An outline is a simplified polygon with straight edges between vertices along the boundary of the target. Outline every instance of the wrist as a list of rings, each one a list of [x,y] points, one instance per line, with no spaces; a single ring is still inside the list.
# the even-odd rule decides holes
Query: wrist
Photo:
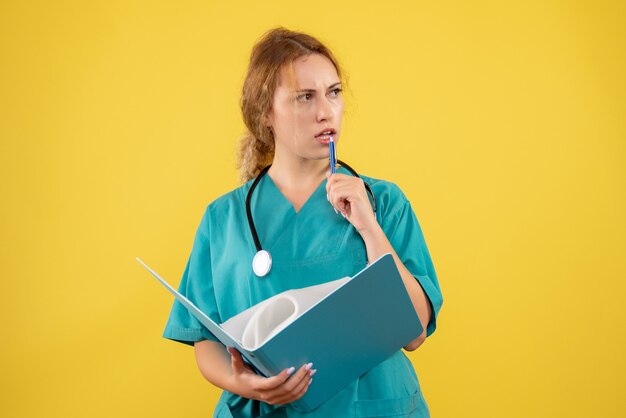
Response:
[[[385,233],[377,223],[375,227],[361,231],[361,236],[365,245],[367,254],[368,264],[374,261],[386,253],[393,253],[393,249]]]
[[[250,395],[246,392],[244,385],[240,378],[233,373],[231,373],[226,380],[225,384],[223,389],[234,394],[248,399]]]
[[[382,237],[386,238],[386,236],[380,225],[375,221],[368,226],[360,229],[358,231],[362,238],[366,244],[371,241],[379,241]]]

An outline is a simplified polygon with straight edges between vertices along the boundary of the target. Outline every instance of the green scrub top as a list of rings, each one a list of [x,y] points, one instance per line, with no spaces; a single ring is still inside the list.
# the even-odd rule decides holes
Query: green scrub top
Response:
[[[367,256],[364,242],[354,227],[340,215],[336,214],[326,197],[326,181],[322,182],[297,213],[269,176],[265,175],[255,189],[251,201],[252,214],[262,247],[271,253],[272,269],[267,276],[260,278],[252,272],[252,260],[256,252],[246,215],[245,199],[253,180],[215,200],[207,208],[196,232],[194,244],[178,290],[218,323],[222,323],[246,309],[284,290],[315,285],[355,274],[366,266]],[[312,412],[302,413],[289,406],[275,406],[241,397],[226,391],[222,393],[215,410],[215,417],[385,417],[389,416],[428,417],[429,413],[410,359],[400,350],[347,386]],[[442,297],[436,274],[418,221],[407,198],[394,183],[361,176],[371,187],[376,197],[378,221],[399,257],[423,288],[432,306],[432,314],[427,329],[427,336],[435,331],[436,319],[442,304]],[[170,314],[163,337],[190,345],[203,339],[219,341],[176,300]],[[349,174],[343,167],[337,172]]]

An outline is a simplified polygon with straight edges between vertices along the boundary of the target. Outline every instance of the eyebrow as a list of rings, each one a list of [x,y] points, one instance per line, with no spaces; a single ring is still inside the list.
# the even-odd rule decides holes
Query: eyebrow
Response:
[[[315,90],[313,89],[301,89],[303,90],[298,90],[295,92],[300,93],[308,93],[315,92]],[[337,86],[341,86],[341,82],[337,82],[329,86],[327,89],[328,90],[332,89]]]

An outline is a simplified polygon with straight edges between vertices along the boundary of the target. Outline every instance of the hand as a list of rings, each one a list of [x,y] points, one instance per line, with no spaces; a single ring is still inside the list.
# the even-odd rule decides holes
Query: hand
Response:
[[[378,226],[363,180],[357,177],[343,174],[336,173],[331,175],[327,174],[328,179],[326,188],[328,199],[332,206],[337,210],[362,234],[367,230],[372,230]]]
[[[234,387],[238,389],[235,393],[246,398],[258,400],[273,405],[280,405],[292,402],[302,397],[306,392],[311,382],[316,370],[311,370],[312,364],[303,365],[294,374],[294,368],[286,369],[277,375],[268,378],[258,375],[244,363],[241,354],[235,349],[230,346],[227,350],[231,355],[232,378]]]

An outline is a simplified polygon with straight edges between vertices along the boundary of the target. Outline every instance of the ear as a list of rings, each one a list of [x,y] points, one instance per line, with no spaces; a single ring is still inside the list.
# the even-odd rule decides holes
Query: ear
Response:
[[[266,127],[271,128],[273,124],[273,117],[271,109],[262,119],[262,124]]]

